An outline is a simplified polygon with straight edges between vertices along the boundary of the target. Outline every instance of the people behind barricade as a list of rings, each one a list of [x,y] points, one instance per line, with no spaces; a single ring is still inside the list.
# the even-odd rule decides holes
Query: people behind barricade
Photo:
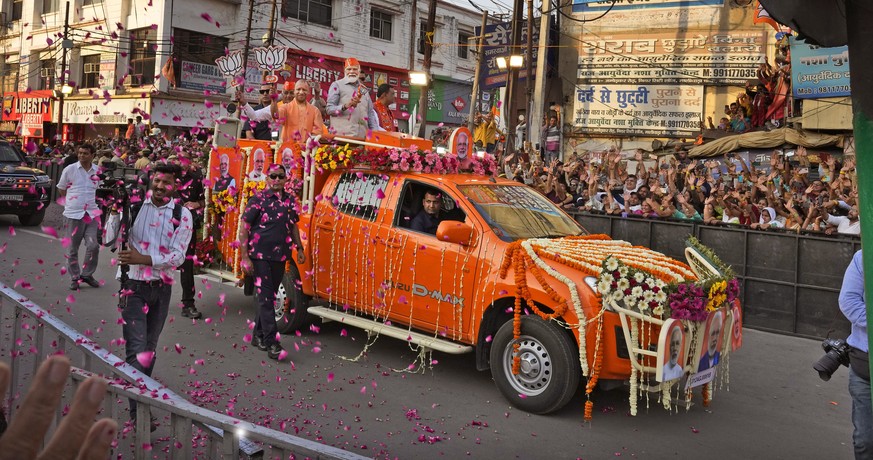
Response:
[[[734,153],[720,158],[689,158],[685,149],[678,149],[671,155],[657,157],[638,149],[631,154],[620,152],[616,146],[604,150],[570,154],[565,162],[555,160],[544,165],[537,160],[527,163],[516,157],[509,157],[502,168],[506,177],[532,186],[568,211],[601,213],[633,218],[658,218],[698,222],[708,225],[737,225],[759,230],[808,231],[855,235],[860,232],[857,180],[854,157],[848,156],[841,160],[823,153],[812,159],[805,147],[798,147],[787,158],[780,149],[773,151],[767,164],[752,164]]]

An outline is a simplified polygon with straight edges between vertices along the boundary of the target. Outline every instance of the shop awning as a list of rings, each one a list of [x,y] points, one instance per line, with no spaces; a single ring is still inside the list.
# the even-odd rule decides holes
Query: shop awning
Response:
[[[770,131],[758,131],[724,137],[693,148],[689,150],[689,157],[695,158],[719,156],[743,148],[774,148],[789,144],[811,148],[819,148],[829,146],[842,147],[847,138],[852,137],[845,135],[830,135],[788,128],[782,128]]]

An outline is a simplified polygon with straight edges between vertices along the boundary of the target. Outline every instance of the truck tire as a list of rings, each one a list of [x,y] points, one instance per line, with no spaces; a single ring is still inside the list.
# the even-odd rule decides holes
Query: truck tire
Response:
[[[499,390],[512,405],[527,412],[539,414],[545,414],[559,410],[568,403],[578,390],[581,377],[581,369],[575,344],[568,334],[553,322],[548,322],[534,316],[523,316],[521,320],[521,335],[518,341],[521,360],[520,372],[517,376],[512,373],[513,355],[513,321],[507,321],[500,327],[493,341],[490,356],[492,376]]]
[[[292,262],[287,270],[277,293],[275,314],[278,331],[283,334],[287,334],[292,333],[308,325],[311,319],[307,311],[309,300],[308,296],[304,295],[299,284],[301,279],[299,270],[296,265]]]
[[[18,216],[21,225],[26,226],[36,226],[41,224],[44,218],[46,210],[42,209],[31,214],[23,214]]]

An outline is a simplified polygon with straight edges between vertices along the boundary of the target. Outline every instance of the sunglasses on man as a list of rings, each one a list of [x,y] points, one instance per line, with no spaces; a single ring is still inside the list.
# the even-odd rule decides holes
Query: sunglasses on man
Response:
[[[269,94],[270,92],[270,90],[266,89],[261,89],[263,90],[259,90],[260,94]]]
[[[278,173],[274,173],[269,175],[270,178],[275,180],[284,179],[285,179],[286,176],[283,174]]]

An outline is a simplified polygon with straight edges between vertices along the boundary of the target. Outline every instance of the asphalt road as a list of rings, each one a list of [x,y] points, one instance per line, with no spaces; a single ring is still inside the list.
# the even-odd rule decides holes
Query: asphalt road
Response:
[[[163,334],[154,377],[204,407],[376,458],[575,458],[596,459],[608,457],[746,459],[851,459],[851,401],[846,390],[848,369],[840,368],[829,383],[821,381],[810,366],[822,354],[819,342],[745,329],[744,347],[730,357],[728,387],[715,390],[711,407],[694,406],[673,411],[664,410],[655,398],[639,402],[639,416],[630,417],[627,388],[594,392],[595,411],[592,423],[584,423],[582,390],[562,411],[548,416],[531,415],[510,407],[500,395],[487,372],[477,372],[473,355],[454,356],[435,354],[423,372],[405,372],[418,356],[405,343],[382,336],[368,346],[366,334],[331,322],[300,336],[284,336],[283,344],[289,351],[289,361],[277,363],[243,342],[254,312],[252,301],[239,289],[202,278],[196,283],[202,294],[197,306],[207,315],[196,322],[179,316],[179,291],[175,289],[171,313]],[[21,229],[14,217],[0,215],[1,281],[12,286],[19,280],[30,282],[30,288],[17,290],[122,357],[124,350],[109,343],[121,337],[114,295],[117,288],[109,251],[102,252],[97,278],[106,284],[98,290],[84,286],[67,304],[69,278],[60,274],[63,261],[61,243],[37,229]],[[54,205],[44,225],[60,226],[59,209]],[[165,457],[160,447],[167,439],[155,441],[154,458]],[[0,333],[8,341],[9,327],[2,327]]]

